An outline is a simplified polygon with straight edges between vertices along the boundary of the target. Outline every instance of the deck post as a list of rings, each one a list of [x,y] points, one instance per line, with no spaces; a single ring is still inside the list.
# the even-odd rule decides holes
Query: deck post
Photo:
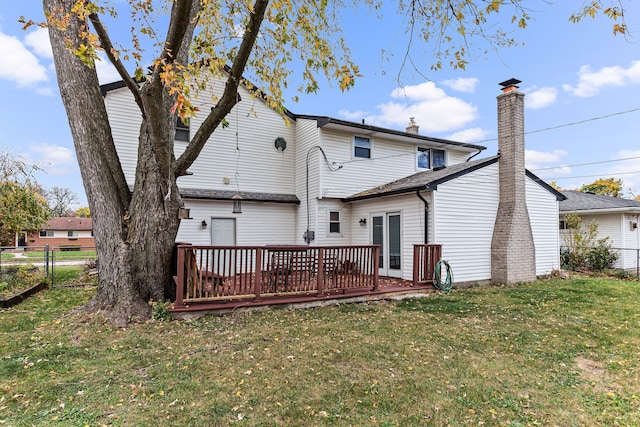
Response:
[[[261,293],[263,277],[262,272],[262,262],[263,248],[259,247],[256,250],[255,278],[253,291],[255,295],[255,301],[261,301]]]
[[[176,299],[174,307],[179,308],[185,307],[183,300],[184,296],[185,274],[185,247],[181,246],[178,246],[177,251],[177,268]]]
[[[324,274],[324,248],[320,247],[318,249],[317,278],[317,282],[316,284],[317,292],[316,296],[321,297],[323,292]]]
[[[374,285],[373,289],[374,291],[378,291],[379,287],[379,259],[380,247],[381,246],[378,245],[374,246],[373,255],[373,265],[374,269],[373,274]]]
[[[418,245],[414,245],[413,250],[413,271],[412,278],[413,286],[417,286],[419,282],[419,273],[421,261],[420,254],[420,246]]]

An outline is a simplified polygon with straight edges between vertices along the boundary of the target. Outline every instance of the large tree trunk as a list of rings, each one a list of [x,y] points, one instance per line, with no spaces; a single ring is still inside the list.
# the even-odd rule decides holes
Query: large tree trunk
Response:
[[[99,283],[96,296],[80,310],[101,312],[117,325],[125,325],[133,319],[147,319],[150,313],[149,300],[164,300],[175,292],[172,276],[172,254],[180,221],[178,213],[183,204],[176,183],[177,176],[186,174],[212,133],[237,102],[237,89],[259,31],[269,0],[257,0],[251,11],[246,30],[230,71],[224,92],[213,110],[201,126],[180,159],[175,159],[173,148],[175,117],[172,112],[177,95],[163,86],[160,77],[163,68],[174,63],[187,64],[190,44],[202,5],[200,0],[175,0],[172,5],[170,22],[161,55],[155,62],[156,66],[141,88],[128,74],[123,63],[113,54],[115,50],[98,15],[94,13],[89,15],[101,45],[132,93],[142,117],[138,149],[137,167],[133,192],[128,188],[115,146],[95,68],[86,66],[78,55],[80,45],[88,43],[82,37],[88,30],[86,18],[78,19],[72,10],[78,0],[42,0],[49,19],[49,32],[62,100],[66,109],[93,221],[98,263]]]
[[[96,248],[99,258],[98,266],[99,282],[96,296],[80,310],[101,312],[115,324],[124,325],[134,319],[147,319],[150,313],[149,299],[162,300],[172,288],[171,261],[173,246],[179,225],[178,212],[181,201],[172,170],[173,143],[167,140],[172,131],[170,110],[167,106],[171,99],[164,99],[152,114],[160,124],[160,129],[150,130],[148,117],[144,117],[139,144],[139,166],[133,195],[128,187],[118,158],[109,123],[106,109],[95,69],[85,65],[78,56],[67,48],[66,42],[79,42],[78,34],[85,22],[71,19],[65,29],[50,24],[49,31],[62,101],[65,106],[89,205],[92,213]],[[76,0],[44,0],[44,9],[52,14],[56,8],[68,13]],[[150,84],[147,99],[162,93],[162,87]],[[164,119],[158,121],[158,115],[164,115]]]

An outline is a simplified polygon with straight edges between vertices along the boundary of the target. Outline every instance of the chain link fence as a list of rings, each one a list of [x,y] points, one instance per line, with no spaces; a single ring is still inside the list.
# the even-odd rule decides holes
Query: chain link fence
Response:
[[[8,282],[18,275],[42,274],[52,287],[93,285],[97,283],[97,256],[95,247],[57,247],[44,246],[40,247],[0,247],[0,283]]]
[[[632,248],[626,248],[608,247],[607,249],[616,257],[614,262],[612,263],[611,268],[627,274],[636,276],[636,278],[640,279],[640,249]],[[561,260],[563,269],[572,269],[571,261],[576,261],[569,256],[571,252],[571,247],[561,246],[560,248]],[[589,269],[588,257],[586,254],[591,250],[600,248],[585,248],[583,256],[578,261],[578,265],[574,266],[579,268]]]

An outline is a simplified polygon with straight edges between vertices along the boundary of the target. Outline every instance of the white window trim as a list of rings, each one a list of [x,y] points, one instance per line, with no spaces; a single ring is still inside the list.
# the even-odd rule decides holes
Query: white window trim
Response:
[[[374,145],[373,137],[372,139],[370,136],[360,135],[353,135],[351,139],[351,155],[352,159],[356,159],[369,160],[373,159]],[[368,139],[369,141],[369,157],[360,157],[355,155],[356,143],[355,144],[356,138]]]
[[[332,209],[328,208],[327,211],[327,236],[332,237],[343,236],[343,231],[345,222],[344,219],[343,211],[339,209]],[[340,227],[340,232],[331,232],[331,224],[336,222],[331,220],[331,213],[336,211],[339,215],[339,219],[338,223]]]
[[[448,150],[440,148],[425,146],[416,146],[415,153],[415,166],[416,170],[429,170],[433,169],[431,166],[433,162],[433,150],[444,151],[444,165],[446,166],[449,164],[448,159],[449,154]],[[430,152],[429,158],[430,166],[429,168],[424,168],[419,166],[418,162],[418,158],[420,149],[428,149]]]

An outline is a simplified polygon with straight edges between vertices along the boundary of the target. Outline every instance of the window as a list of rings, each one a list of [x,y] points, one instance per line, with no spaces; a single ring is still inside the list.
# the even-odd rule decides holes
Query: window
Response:
[[[371,158],[371,140],[366,137],[354,136],[354,157],[365,158]]]
[[[78,231],[76,230],[69,230],[68,233],[68,237],[71,238],[77,238],[78,236]]]
[[[54,231],[52,230],[40,230],[39,235],[39,237],[54,237]]]
[[[185,124],[178,116],[176,123],[175,134],[175,140],[188,142],[190,140],[189,135],[189,124]]]
[[[330,211],[329,214],[329,232],[332,233],[341,233],[340,212],[338,211]]]
[[[446,166],[446,152],[443,150],[421,147],[417,147],[417,167],[421,169],[431,169],[440,166]]]
[[[562,230],[568,229],[567,228],[567,226],[565,221],[564,220],[560,220],[559,223],[559,229]]]

